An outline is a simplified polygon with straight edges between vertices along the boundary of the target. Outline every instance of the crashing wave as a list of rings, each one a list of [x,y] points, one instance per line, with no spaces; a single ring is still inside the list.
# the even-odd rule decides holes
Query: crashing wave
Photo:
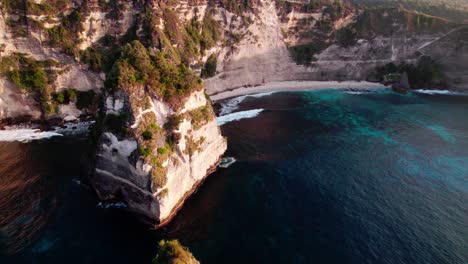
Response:
[[[53,127],[53,129],[49,131],[42,131],[36,128],[25,128],[11,127],[5,130],[0,130],[0,141],[4,141],[9,142],[17,141],[25,143],[30,142],[36,140],[47,139],[58,136],[69,136],[86,135],[89,131],[90,126],[96,121],[85,121],[87,122],[71,123],[66,123],[62,126],[58,127],[59,126]]]
[[[463,93],[453,91],[445,90],[432,90],[418,89],[420,90],[415,90],[414,92],[423,94],[436,95],[463,95]]]
[[[227,168],[236,162],[236,159],[232,157],[227,157],[222,159],[219,165],[219,167],[223,168]]]
[[[240,103],[242,103],[246,98],[250,97],[255,98],[259,98],[271,95],[275,93],[276,92],[264,92],[266,93],[261,93],[246,95],[236,97],[222,104],[221,107],[219,115],[221,116],[229,114],[238,109]]]
[[[54,131],[41,131],[38,129],[14,129],[10,130],[0,130],[0,141],[6,141],[10,142],[14,141],[25,142],[29,142],[35,140],[45,139],[58,136],[63,136],[63,135]]]
[[[240,120],[243,119],[252,118],[257,116],[265,109],[256,109],[252,110],[237,112],[218,117],[217,119],[217,123],[220,127],[221,126],[227,123]]]
[[[373,91],[365,89],[360,89],[350,88],[348,89],[344,89],[343,91],[348,94],[355,95],[367,94],[375,92],[376,91]]]

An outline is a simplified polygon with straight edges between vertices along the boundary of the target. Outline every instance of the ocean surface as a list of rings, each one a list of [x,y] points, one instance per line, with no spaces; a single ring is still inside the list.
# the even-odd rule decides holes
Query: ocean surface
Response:
[[[0,263],[149,263],[156,251],[157,241],[163,238],[178,238],[203,263],[433,263],[468,264],[468,96],[461,94],[417,92],[403,96],[381,89],[369,91],[327,90],[247,96],[223,102],[222,116],[218,121],[229,141],[228,157],[234,157],[237,162],[212,174],[171,223],[162,230],[151,230],[123,211],[120,204],[101,204],[81,180],[86,168],[87,140],[63,137],[25,143],[12,142],[0,144]]]

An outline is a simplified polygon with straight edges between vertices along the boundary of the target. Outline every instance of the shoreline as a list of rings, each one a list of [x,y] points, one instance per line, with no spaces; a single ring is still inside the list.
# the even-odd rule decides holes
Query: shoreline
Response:
[[[222,100],[234,97],[259,93],[272,92],[304,91],[309,90],[334,89],[365,89],[386,88],[390,87],[382,84],[364,81],[360,82],[356,81],[346,81],[342,82],[334,81],[285,81],[283,82],[272,82],[266,83],[256,86],[233,88],[235,89],[224,91],[210,95],[211,100],[216,102]]]

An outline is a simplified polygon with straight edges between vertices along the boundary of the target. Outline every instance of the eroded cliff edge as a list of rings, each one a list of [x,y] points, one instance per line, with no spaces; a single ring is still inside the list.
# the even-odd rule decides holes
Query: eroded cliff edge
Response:
[[[95,173],[91,181],[100,198],[104,200],[125,202],[130,210],[159,225],[163,224],[172,217],[184,201],[215,168],[227,147],[226,141],[222,136],[219,128],[216,123],[211,107],[202,90],[190,94],[180,109],[175,110],[165,103],[155,98],[148,98],[150,105],[145,109],[138,107],[131,110],[132,114],[129,118],[132,123],[124,135],[106,129],[100,137],[97,145]],[[126,115],[129,108],[128,99],[125,95],[115,95],[107,97],[106,104],[106,110],[108,114],[117,116]]]

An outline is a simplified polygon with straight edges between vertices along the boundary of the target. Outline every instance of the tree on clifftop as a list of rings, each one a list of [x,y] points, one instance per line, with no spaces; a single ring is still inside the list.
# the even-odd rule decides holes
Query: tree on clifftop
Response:
[[[184,247],[176,240],[163,240],[159,242],[157,255],[155,257],[152,262],[154,264],[200,264],[193,256],[188,249]]]

